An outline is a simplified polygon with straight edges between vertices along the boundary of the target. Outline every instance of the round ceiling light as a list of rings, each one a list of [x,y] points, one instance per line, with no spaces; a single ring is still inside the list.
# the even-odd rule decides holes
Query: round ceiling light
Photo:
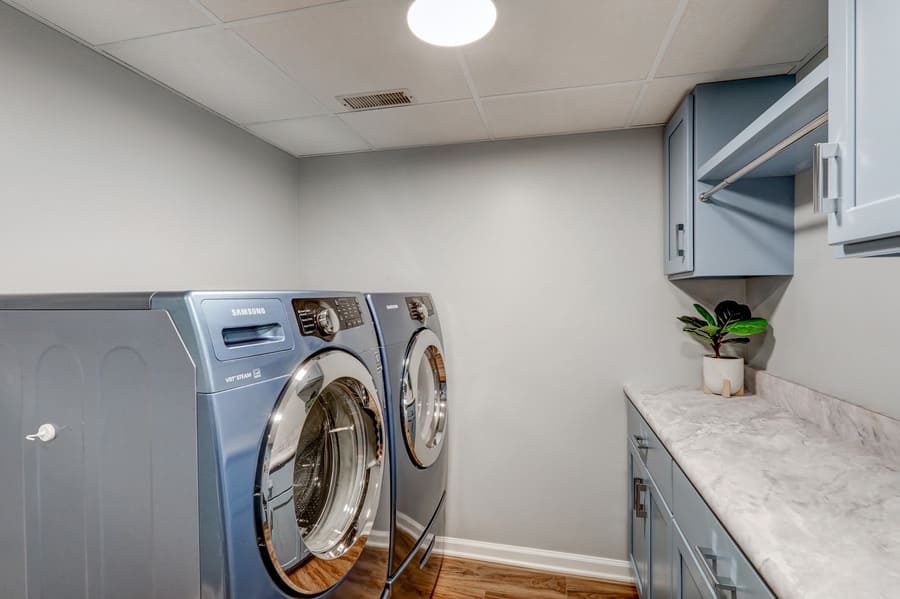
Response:
[[[417,37],[430,44],[448,47],[467,45],[483,37],[493,28],[498,13],[492,0],[414,0],[407,13],[407,22],[410,29]]]

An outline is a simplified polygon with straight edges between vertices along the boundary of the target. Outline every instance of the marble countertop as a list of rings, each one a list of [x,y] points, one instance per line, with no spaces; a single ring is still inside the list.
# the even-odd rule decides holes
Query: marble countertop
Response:
[[[647,388],[627,384],[626,393],[739,546],[780,599],[836,599],[900,597],[900,462],[896,449],[900,441],[900,422],[858,408],[818,410],[818,415],[828,412],[832,420],[809,418],[810,391],[800,404],[790,402],[794,392],[726,399],[689,388]],[[833,420],[846,417],[846,413],[858,412],[860,428]]]

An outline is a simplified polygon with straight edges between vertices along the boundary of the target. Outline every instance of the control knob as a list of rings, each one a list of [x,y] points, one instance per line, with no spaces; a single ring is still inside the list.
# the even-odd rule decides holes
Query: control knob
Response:
[[[423,322],[428,318],[429,314],[428,308],[424,302],[420,300],[414,300],[411,302],[412,312],[412,317],[416,320]]]
[[[317,310],[315,319],[318,330],[324,335],[329,336],[334,334],[340,330],[340,321],[337,313],[332,307],[324,306]]]

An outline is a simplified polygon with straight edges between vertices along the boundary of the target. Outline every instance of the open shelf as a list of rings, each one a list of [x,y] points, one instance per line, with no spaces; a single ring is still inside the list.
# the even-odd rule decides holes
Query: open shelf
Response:
[[[697,170],[697,179],[709,183],[717,183],[739,170],[824,113],[828,112],[828,65],[826,60],[816,68],[729,142]],[[827,124],[818,127],[747,174],[743,178],[754,178],[791,175],[808,168],[812,165],[812,148],[813,144],[827,141]]]

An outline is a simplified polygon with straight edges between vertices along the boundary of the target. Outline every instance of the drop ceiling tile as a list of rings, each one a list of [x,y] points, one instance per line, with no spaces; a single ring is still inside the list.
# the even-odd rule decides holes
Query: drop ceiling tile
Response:
[[[319,114],[325,112],[316,100],[231,31],[217,29],[205,29],[177,33],[123,42],[105,47],[106,51],[144,73],[238,123],[258,122]]]
[[[433,47],[417,39],[408,29],[405,18],[406,3],[395,0],[349,0],[306,9],[280,18],[238,25],[235,30],[263,53],[304,85],[335,111],[345,110],[335,96],[407,87],[417,101],[423,103],[470,98],[469,90],[454,49]]]
[[[649,72],[676,8],[677,0],[568,0],[555,2],[544,0],[496,0],[499,15],[494,29],[485,38],[463,49],[478,93],[484,96],[538,90],[581,86],[644,79]]]
[[[214,22],[203,11],[193,6],[189,0],[16,0],[16,4],[91,44],[99,44],[208,25]]]
[[[823,44],[827,36],[827,0],[762,0],[727,2],[720,0],[691,0],[657,72],[658,76],[666,76],[740,68],[752,66],[799,61]]]
[[[223,21],[231,21],[305,8],[316,5],[332,2],[338,0],[200,0],[202,4]]]
[[[674,77],[658,78],[648,82],[635,111],[631,125],[637,126],[666,123],[686,95],[698,84],[715,81],[725,81],[753,77],[758,77],[788,73],[794,64],[774,65],[738,71],[718,72]]]
[[[422,145],[435,145],[484,140],[488,135],[474,102],[470,100],[464,101],[419,105],[355,112],[339,115],[346,122],[358,133],[377,148],[404,147]]]
[[[619,85],[577,88],[518,95],[499,96],[481,99],[490,131],[499,138],[594,131],[624,127],[641,86],[640,82]]]
[[[296,156],[350,152],[371,149],[370,145],[363,140],[338,118],[330,116],[319,116],[307,118],[279,121],[249,125],[247,128],[265,140]]]

